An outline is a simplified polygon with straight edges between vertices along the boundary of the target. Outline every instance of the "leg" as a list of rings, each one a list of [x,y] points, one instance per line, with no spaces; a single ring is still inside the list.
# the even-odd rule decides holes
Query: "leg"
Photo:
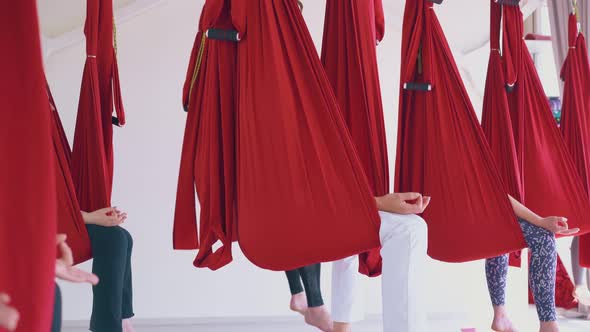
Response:
[[[576,287],[574,296],[577,298],[580,304],[586,306],[590,306],[590,272],[585,268],[580,265],[579,246],[579,237],[574,237],[572,242],[571,249],[571,253],[572,271],[574,282]],[[586,282],[584,281],[585,277],[585,274],[589,274]]]
[[[307,301],[301,281],[301,277],[298,269],[294,270],[288,271],[285,272],[287,277],[291,294],[290,309],[303,315],[306,311],[308,309],[307,305]]]
[[[425,267],[427,260],[427,226],[423,219],[415,215],[402,215],[380,212],[381,220],[380,236],[382,246],[381,253],[383,260],[382,295],[383,299],[383,332],[428,332],[425,311],[425,298],[422,293],[422,288],[425,283]]]
[[[500,256],[486,260],[485,266],[487,283],[490,296],[494,310],[494,316],[492,324],[492,330],[504,332],[516,331],[507,315],[505,307],[505,295],[507,283],[507,278],[509,262],[509,256],[507,253],[506,255]]]
[[[99,277],[100,281],[96,286],[93,286],[93,308],[90,326],[90,330],[96,332],[122,332],[122,325],[123,291],[125,283],[125,272],[127,269],[129,242],[126,231],[119,227],[105,227],[93,225],[87,225],[93,252],[93,272]]]
[[[362,320],[364,317],[363,307],[361,302],[363,296],[361,286],[357,279],[359,264],[358,256],[352,256],[332,263],[332,314],[335,324],[335,332],[350,331],[350,323]]]
[[[127,230],[123,229],[124,233],[127,238],[128,249],[127,253],[126,266],[124,276],[123,286],[122,307],[123,329],[124,332],[135,332],[130,318],[134,316],[133,303],[132,269],[131,260],[132,255],[133,243],[133,239],[131,235]]]
[[[322,331],[329,332],[333,331],[333,323],[331,316],[324,303],[321,292],[321,264],[315,264],[298,269],[305,289],[308,305],[308,310],[304,313],[306,323],[316,327]]]
[[[531,251],[531,257],[529,271],[529,281],[536,305],[538,316],[541,323],[541,331],[557,331],[557,317],[555,303],[555,293],[557,253],[555,236],[547,230],[529,223],[523,220],[518,220],[526,241]]]
[[[51,332],[60,332],[61,330],[62,316],[62,303],[61,292],[59,287],[56,283],[55,286],[55,296],[53,312],[53,318],[52,323]]]

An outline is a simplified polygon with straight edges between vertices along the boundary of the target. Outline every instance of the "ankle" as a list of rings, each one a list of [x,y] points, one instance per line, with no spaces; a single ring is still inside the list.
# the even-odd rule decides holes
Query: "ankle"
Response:
[[[540,332],[559,332],[559,328],[557,322],[555,321],[552,321],[548,322],[541,322],[540,325]]]
[[[350,323],[334,322],[334,332],[351,332],[352,330],[352,326]]]

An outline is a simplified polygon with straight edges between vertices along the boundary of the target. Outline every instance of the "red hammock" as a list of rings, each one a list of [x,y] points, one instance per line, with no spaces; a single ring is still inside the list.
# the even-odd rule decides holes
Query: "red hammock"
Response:
[[[0,1],[0,43],[3,47],[0,56],[0,92],[0,100],[2,119],[0,123],[0,242],[0,292],[9,294],[12,298],[12,305],[20,311],[21,318],[17,332],[46,331],[50,329],[54,296],[54,283],[56,243],[56,188],[52,178],[54,162],[51,144],[50,116],[44,82],[36,4],[35,0]]]
[[[194,45],[184,86],[183,104],[188,113],[181,162],[176,205],[173,236],[175,249],[200,249],[193,265],[200,267],[207,267],[215,270],[231,262],[232,240],[236,239],[235,205],[235,79],[237,44],[227,41],[206,38],[208,29],[232,29],[228,1],[218,0],[208,0],[204,6],[201,15],[199,30]],[[197,229],[195,199],[195,186],[200,204],[200,237]],[[213,246],[218,240],[223,245],[213,253]]]
[[[508,96],[518,157],[523,184],[524,203],[534,211],[541,215],[562,215],[567,217],[570,228],[580,228],[583,233],[590,231],[590,205],[579,176],[576,171],[574,164],[552,116],[549,103],[535,69],[534,63],[523,39],[523,17],[518,6],[504,6],[503,56],[506,70],[506,81],[513,86],[513,91]]]
[[[291,0],[248,0],[232,2],[232,19],[242,39],[238,44],[237,185],[238,227],[240,245],[248,258],[259,267],[274,270],[287,270],[322,261],[332,261],[370,250],[379,246],[379,219],[373,197],[330,85],[300,11],[296,2]]]
[[[424,215],[429,227],[429,253],[432,258],[450,262],[460,262],[497,256],[526,246],[493,159],[492,154],[465,89],[431,2],[427,0],[406,1],[403,28],[399,123],[396,171],[396,192],[412,191],[421,192],[434,198]]]
[[[584,35],[578,31],[576,14],[570,14],[568,25],[569,36],[568,43],[569,49],[568,54],[561,71],[561,77],[564,82],[561,131],[567,146],[572,157],[587,194],[590,192],[590,141],[590,93],[586,90],[590,83],[590,68],[586,43]],[[580,236],[580,263],[585,266],[590,266],[590,235]]]
[[[53,145],[55,153],[56,167],[55,165],[57,194],[58,214],[58,223],[57,225],[58,233],[67,235],[67,243],[72,249],[75,264],[80,263],[92,258],[91,247],[90,242],[76,194],[70,168],[71,153],[69,144],[58,113],[56,105],[48,85],[47,89],[52,117],[52,131]]]
[[[385,130],[376,51],[376,42],[383,38],[384,29],[383,12],[381,1],[365,0],[327,0],[321,59],[338,101],[346,123],[372,190],[373,195],[381,196],[389,193],[389,171]],[[381,258],[378,248],[360,255],[360,272],[370,276],[377,276],[381,274]]]
[[[113,13],[112,0],[87,0],[87,17],[85,27],[87,58],[83,75],[72,155],[72,173],[80,206],[85,211],[92,211],[110,206],[113,172],[112,124],[122,125],[126,122],[121,100],[117,65],[113,43]],[[116,106],[117,118],[112,118],[113,108],[113,100]]]

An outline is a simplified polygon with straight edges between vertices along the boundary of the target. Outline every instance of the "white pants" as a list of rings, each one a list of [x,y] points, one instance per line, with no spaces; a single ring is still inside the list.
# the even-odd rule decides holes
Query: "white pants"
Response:
[[[382,292],[383,302],[383,332],[427,332],[423,287],[425,283],[425,273],[424,269],[427,258],[427,229],[425,221],[416,215],[402,215],[380,212],[381,222],[380,235],[382,247],[381,252],[383,260]],[[334,321],[347,323],[362,319],[363,311],[362,306],[357,305],[357,299],[363,296],[356,296],[360,288],[357,281],[358,269],[358,261],[356,257],[350,257],[333,263],[332,307]]]

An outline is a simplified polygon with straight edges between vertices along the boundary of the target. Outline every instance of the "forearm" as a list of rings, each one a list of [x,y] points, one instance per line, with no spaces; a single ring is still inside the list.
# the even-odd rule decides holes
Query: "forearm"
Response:
[[[85,224],[90,224],[90,214],[84,211],[81,211],[82,216]]]
[[[514,212],[515,212],[516,216],[527,221],[532,224],[537,226],[541,226],[541,222],[542,218],[521,203],[512,197],[513,196],[508,195]]]

